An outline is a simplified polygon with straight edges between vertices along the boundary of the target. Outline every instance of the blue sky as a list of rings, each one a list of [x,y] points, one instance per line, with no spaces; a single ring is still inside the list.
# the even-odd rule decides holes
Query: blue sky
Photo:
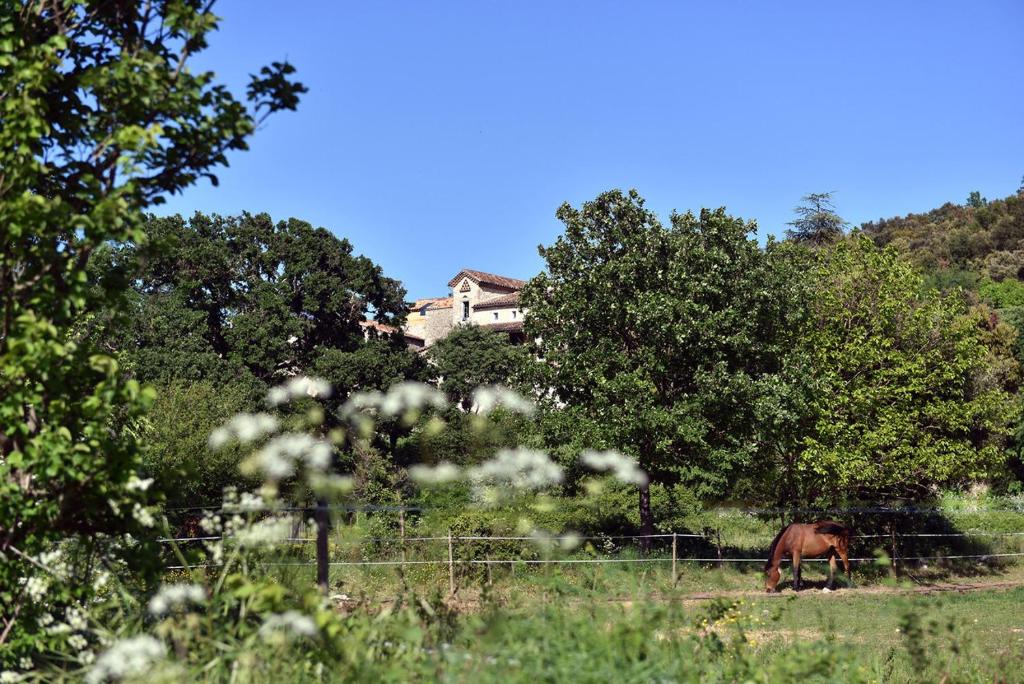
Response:
[[[333,230],[405,283],[411,296],[443,295],[449,278],[463,266],[526,278],[543,268],[535,247],[552,242],[562,230],[553,213],[565,200],[576,205],[607,189],[636,187],[665,221],[670,211],[725,206],[733,214],[758,221],[760,235],[780,234],[803,193],[834,190],[839,213],[853,223],[933,208],[947,201],[962,202],[975,188],[990,198],[1010,195],[1024,173],[1024,1],[982,2],[624,2],[579,1],[363,2],[219,0],[222,26],[194,67],[212,69],[239,93],[258,66],[287,57],[309,89],[297,113],[277,114],[254,138],[249,151],[232,155],[216,189],[205,181],[160,208],[158,213],[267,211],[277,219],[296,217]]]

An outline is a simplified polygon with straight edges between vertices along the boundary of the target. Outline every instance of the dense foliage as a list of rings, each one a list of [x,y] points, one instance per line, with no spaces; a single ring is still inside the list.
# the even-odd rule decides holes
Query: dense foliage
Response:
[[[566,233],[541,252],[547,266],[522,293],[530,346],[516,347],[483,328],[461,327],[426,356],[411,353],[393,328],[404,322],[404,289],[345,241],[297,219],[275,223],[268,215],[147,217],[145,210],[216,171],[270,113],[295,107],[302,91],[287,63],[264,67],[248,86],[248,106],[187,62],[203,49],[218,20],[199,0],[7,2],[0,17],[0,593],[0,682],[84,677],[86,681],[410,679],[614,678],[742,681],[805,678],[873,681],[891,676],[895,660],[863,659],[829,640],[761,653],[752,635],[762,617],[721,602],[685,625],[675,607],[621,615],[553,606],[539,623],[510,615],[490,597],[490,560],[459,563],[483,579],[480,614],[459,615],[453,600],[424,596],[413,574],[438,560],[421,560],[407,576],[403,546],[399,590],[383,611],[322,594],[307,579],[280,569],[303,565],[302,532],[313,500],[319,525],[330,508],[357,515],[364,504],[426,503],[413,526],[448,528],[476,542],[531,543],[531,562],[576,550],[589,563],[596,547],[565,531],[569,523],[600,535],[637,525],[652,532],[656,517],[697,528],[709,502],[726,498],[797,503],[926,496],[998,477],[1014,420],[1024,313],[1024,194],[991,203],[974,192],[965,206],[865,226],[862,235],[847,239],[827,193],[806,196],[788,242],[757,244],[753,225],[719,209],[675,215],[664,226],[636,192],[608,191],[582,206],[558,209]],[[937,631],[908,612],[900,673],[946,680],[954,665],[971,676],[992,674],[948,625],[955,658],[938,658]],[[220,506],[172,529],[158,493]],[[393,519],[381,516],[354,556],[394,535]],[[157,546],[157,533],[190,534],[183,545]],[[534,403],[497,384],[516,384],[533,393]],[[500,528],[505,540],[472,538]],[[928,270],[927,281],[900,252]]]
[[[152,524],[145,484],[135,477],[140,455],[133,433],[117,428],[144,410],[153,396],[118,372],[118,361],[76,332],[76,323],[113,300],[120,282],[90,283],[87,274],[91,259],[104,244],[143,240],[142,210],[203,177],[211,178],[228,151],[244,149],[260,118],[275,111],[294,108],[303,87],[288,80],[292,67],[281,63],[263,69],[248,85],[249,108],[206,72],[191,72],[186,62],[206,47],[206,36],[218,23],[207,3],[196,0],[156,1],[142,5],[132,2],[6,2],[0,17],[0,334],[0,608],[0,662],[7,663],[57,638],[42,625],[39,598],[45,593],[54,606],[74,606],[91,595],[98,549],[136,564],[147,556],[127,544],[113,545],[117,535]],[[66,539],[83,541],[82,556],[62,574],[40,572],[38,558]]]
[[[864,224],[860,229],[880,245],[891,245],[908,256],[912,261],[928,271],[950,274],[951,279],[956,272],[969,271],[999,282],[1008,277],[1019,278],[1024,272],[1024,191],[1004,199],[989,201],[979,197],[964,205],[949,203],[926,213],[884,219]]]
[[[802,384],[801,374],[785,372],[805,311],[797,269],[783,247],[772,242],[765,251],[749,236],[755,225],[727,215],[723,209],[673,215],[670,227],[663,226],[635,191],[625,194],[613,190],[576,209],[566,204],[557,212],[567,229],[554,245],[540,248],[547,270],[529,282],[524,294],[528,337],[540,339],[545,363],[536,365],[539,387],[552,389],[546,400],[562,428],[554,434],[580,447],[614,447],[633,456],[657,482],[682,481],[705,498],[729,495],[735,482],[761,466],[759,457],[770,448],[761,429],[791,420],[803,400],[793,396],[793,383]],[[640,489],[640,507],[645,529],[653,526],[646,486]]]
[[[467,325],[458,327],[429,350],[429,357],[440,380],[440,387],[451,402],[465,409],[471,408],[472,393],[478,386],[486,385],[510,384],[531,360],[525,347],[510,345],[507,334],[493,331],[481,326]]]
[[[265,383],[314,368],[328,352],[353,352],[363,345],[365,336],[360,324],[370,311],[382,323],[400,323],[404,315],[404,289],[367,258],[353,255],[351,244],[326,230],[295,219],[276,223],[266,214],[225,217],[196,214],[187,221],[177,216],[149,219],[145,227],[147,243],[130,244],[110,256],[107,271],[129,274],[132,284],[127,323],[106,332],[107,345],[117,350],[138,379],[149,382],[196,381],[225,382],[245,372]]]
[[[790,465],[792,481],[802,483],[802,501],[837,503],[844,499],[883,500],[893,497],[925,498],[938,487],[960,487],[995,473],[1005,458],[1002,446],[1015,410],[1012,396],[1020,369],[1011,358],[1000,373],[999,351],[989,319],[968,309],[961,298],[924,289],[921,275],[892,249],[881,250],[864,238],[854,238],[821,255],[811,276],[814,283],[813,320],[802,340],[810,356],[815,388],[812,403],[815,421],[799,454]]]

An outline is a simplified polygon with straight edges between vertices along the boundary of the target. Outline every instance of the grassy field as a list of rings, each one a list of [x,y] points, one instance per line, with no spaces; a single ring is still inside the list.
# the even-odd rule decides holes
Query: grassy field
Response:
[[[1024,534],[1024,518],[1020,512],[990,514],[969,508],[935,521],[903,528],[897,538],[898,565],[888,563],[892,537],[863,537],[855,549],[855,587],[822,593],[828,565],[808,562],[803,573],[808,590],[792,592],[787,564],[780,594],[763,593],[763,553],[776,526],[746,515],[722,519],[713,537],[678,544],[675,577],[672,571],[670,539],[661,538],[644,554],[631,539],[598,538],[567,550],[530,540],[463,539],[452,542],[454,578],[449,576],[447,535],[427,529],[410,530],[407,536],[433,537],[399,544],[362,519],[335,528],[331,536],[330,610],[343,618],[348,651],[325,670],[298,665],[293,651],[253,659],[257,680],[295,681],[606,682],[1024,682],[1024,561],[1020,557],[937,559],[916,557],[1024,552]],[[314,577],[312,544],[296,543],[288,552],[269,556],[261,570],[296,588],[309,587]],[[192,671],[196,679],[220,682],[226,670]],[[687,561],[687,557],[715,558],[720,548],[724,560],[750,558],[750,562]],[[514,563],[479,564],[468,561],[518,558]],[[983,533],[968,537],[955,536],[965,531]]]

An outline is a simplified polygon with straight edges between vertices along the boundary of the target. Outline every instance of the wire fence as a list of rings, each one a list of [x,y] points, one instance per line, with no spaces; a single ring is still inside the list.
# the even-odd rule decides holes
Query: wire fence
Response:
[[[405,534],[407,512],[415,516],[431,510],[423,507],[356,505],[278,507],[272,512],[293,514],[292,535],[278,540],[282,545],[278,555],[249,561],[265,568],[317,568],[317,580],[326,590],[329,568],[349,568],[372,573],[374,569],[447,568],[449,591],[454,596],[459,578],[478,576],[471,568],[481,568],[490,583],[492,568],[508,567],[514,577],[517,567],[670,567],[673,587],[680,579],[680,570],[694,565],[743,568],[763,564],[776,529],[769,520],[838,517],[865,531],[851,535],[851,563],[887,564],[892,575],[916,567],[957,568],[1012,563],[1024,558],[1024,507],[964,507],[954,510],[926,507],[869,506],[840,509],[729,508],[707,510],[698,515],[700,523],[683,532],[663,532],[652,534],[521,535],[511,534]],[[189,548],[198,543],[231,545],[238,541],[230,535],[207,534],[200,536],[168,536],[157,541]],[[176,507],[177,512],[202,511],[209,514],[261,514],[224,501],[220,507]],[[995,513],[989,524],[999,529],[976,529],[987,525],[977,520],[968,523],[973,529],[957,529],[950,516]],[[186,556],[178,551],[174,564],[164,566],[169,570],[225,567],[198,554],[196,564],[185,565]],[[348,514],[348,523],[358,522],[353,513],[377,521],[360,531],[361,524],[340,525],[330,533],[329,513]],[[826,563],[829,558],[804,558],[803,563]],[[316,543],[315,560],[309,548]],[[628,549],[639,546],[639,554]]]
[[[647,535],[566,535],[546,537],[513,535],[419,536],[376,536],[332,540],[332,545],[365,551],[368,542],[399,544],[404,555],[406,542],[445,542],[448,548],[448,558],[412,558],[390,559],[330,560],[325,564],[330,567],[448,566],[451,575],[455,566],[635,564],[672,563],[674,575],[679,564],[760,564],[766,561],[765,557],[731,557],[723,555],[720,536],[689,533],[660,533]],[[672,556],[581,558],[577,557],[537,558],[517,557],[495,558],[455,557],[455,548],[458,544],[472,556],[471,545],[476,542],[533,542],[548,546],[586,541],[613,540],[671,540]],[[894,545],[888,555],[891,564],[974,560],[980,562],[1024,557],[1024,551],[899,555]],[[953,533],[913,533],[896,535],[897,542],[910,538],[968,538],[975,537],[998,538],[1024,538],[1024,531],[973,531]],[[718,553],[713,556],[680,554],[678,542],[687,539],[695,539],[718,544]],[[233,537],[212,535],[200,537],[160,538],[161,543],[183,543],[232,541]],[[262,560],[256,562],[265,567],[311,567],[317,565],[317,561],[310,559],[287,561]],[[166,565],[167,570],[222,567],[221,563],[198,563],[194,565]],[[316,541],[315,537],[289,537],[278,541],[289,544],[308,544]],[[850,556],[852,563],[878,562],[879,556]],[[862,539],[884,539],[892,541],[891,535],[854,535]],[[828,558],[803,558],[802,562],[828,562]]]

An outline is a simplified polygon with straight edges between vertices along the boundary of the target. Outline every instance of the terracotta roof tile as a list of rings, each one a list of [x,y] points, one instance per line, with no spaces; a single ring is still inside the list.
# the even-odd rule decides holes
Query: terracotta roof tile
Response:
[[[488,324],[483,325],[482,327],[499,332],[521,332],[523,329],[523,320],[518,320],[516,321],[504,322]]]
[[[452,308],[453,304],[453,297],[446,297],[444,298],[438,298],[428,307],[432,310],[448,308]]]
[[[473,308],[477,310],[495,308],[499,308],[518,307],[520,299],[519,291],[507,294],[488,299],[476,304]]]
[[[468,269],[462,269],[456,276],[449,281],[449,287],[454,287],[463,277],[467,277],[474,282],[512,290],[518,290],[525,286],[526,281],[499,275]]]
[[[371,321],[360,321],[359,325],[364,328],[371,328],[380,333],[391,334],[398,332],[397,328],[375,321],[369,320]]]
[[[433,297],[431,298],[424,298],[416,299],[409,307],[409,311],[417,311],[426,306],[430,309],[450,308],[452,305],[452,297]]]

